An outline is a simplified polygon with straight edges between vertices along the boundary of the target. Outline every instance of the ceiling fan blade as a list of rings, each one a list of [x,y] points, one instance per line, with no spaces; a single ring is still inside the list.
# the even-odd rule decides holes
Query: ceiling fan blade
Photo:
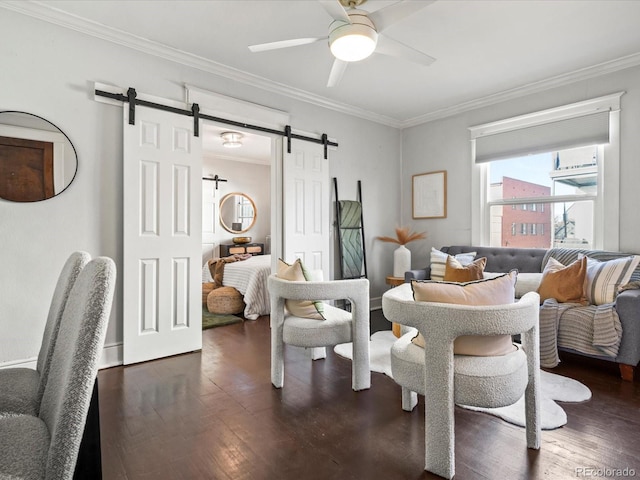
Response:
[[[347,23],[352,23],[344,7],[340,4],[339,0],[318,0],[319,2],[333,19],[343,21]]]
[[[369,18],[374,24],[378,33],[383,31],[390,26],[409,16],[434,2],[436,0],[428,0],[412,1],[404,0],[373,12],[368,15]]]
[[[248,47],[250,51],[255,53],[260,52],[278,49],[298,46],[305,45],[328,39],[328,37],[314,37],[293,39],[273,42],[254,45]]]
[[[376,48],[375,53],[400,58],[404,60],[424,66],[428,66],[435,62],[435,58],[390,38],[381,34],[378,38],[378,42]]]
[[[348,65],[348,62],[343,61],[336,58],[332,66],[327,85],[327,87],[332,87],[337,86],[341,79]]]

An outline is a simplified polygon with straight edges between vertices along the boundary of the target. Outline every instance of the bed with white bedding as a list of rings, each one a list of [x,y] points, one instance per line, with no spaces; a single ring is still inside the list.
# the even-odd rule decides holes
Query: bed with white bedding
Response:
[[[243,315],[246,319],[255,320],[260,316],[270,314],[270,304],[269,293],[267,289],[267,279],[271,272],[271,255],[256,255],[246,260],[229,263],[224,265],[223,285],[236,288],[244,297],[245,307]],[[203,268],[203,282],[212,282],[211,274],[206,263]]]

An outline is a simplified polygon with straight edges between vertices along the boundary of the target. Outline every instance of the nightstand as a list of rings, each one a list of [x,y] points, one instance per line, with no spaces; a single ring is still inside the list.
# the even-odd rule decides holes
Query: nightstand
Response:
[[[246,244],[220,244],[220,257],[224,257],[229,256],[235,254],[243,254],[247,253],[253,255],[264,255],[264,243],[248,243]]]

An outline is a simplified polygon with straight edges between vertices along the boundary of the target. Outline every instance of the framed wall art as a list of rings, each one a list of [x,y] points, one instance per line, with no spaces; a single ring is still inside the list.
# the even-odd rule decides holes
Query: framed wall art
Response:
[[[446,218],[447,214],[447,174],[446,170],[425,173],[412,175],[412,215],[414,219],[441,218]]]

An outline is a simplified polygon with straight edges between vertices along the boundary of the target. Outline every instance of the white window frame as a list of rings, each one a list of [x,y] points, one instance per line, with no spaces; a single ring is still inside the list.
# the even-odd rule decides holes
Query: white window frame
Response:
[[[489,163],[476,163],[476,139],[485,136],[559,121],[609,110],[609,144],[604,145],[604,161],[598,167],[598,193],[593,197],[594,205],[594,229],[593,248],[615,251],[619,251],[619,215],[606,215],[605,212],[619,212],[620,142],[620,98],[626,92],[619,92],[613,94],[563,106],[506,119],[469,128],[471,140],[471,191],[472,245],[490,246]],[[541,201],[537,199],[518,199],[515,203],[522,203],[528,201]],[[553,201],[562,201],[562,197],[556,197]]]

